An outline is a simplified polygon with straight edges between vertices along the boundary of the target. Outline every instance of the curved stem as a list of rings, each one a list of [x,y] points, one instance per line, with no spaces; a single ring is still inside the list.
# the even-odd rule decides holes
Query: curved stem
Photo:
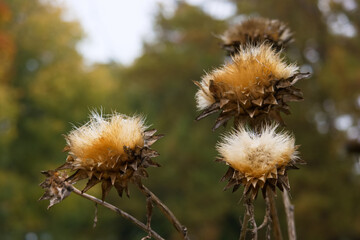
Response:
[[[281,240],[283,239],[282,236],[279,219],[278,217],[275,200],[274,196],[274,192],[268,187],[267,188],[266,193],[269,198],[270,211],[271,215],[272,223],[273,223],[274,237],[276,240]]]
[[[141,192],[147,196],[147,197],[151,197],[152,201],[156,204],[163,213],[169,220],[173,225],[177,231],[181,234],[182,238],[186,240],[190,240],[190,239],[187,234],[187,228],[181,224],[175,216],[165,204],[153,193],[141,183],[138,184],[138,185]]]
[[[287,219],[288,233],[289,240],[296,240],[296,231],[295,227],[294,210],[294,205],[291,204],[288,191],[285,188],[282,194]]]
[[[71,186],[72,188],[72,192],[82,197],[94,202],[107,208],[117,213],[126,219],[130,221],[142,229],[146,232],[150,232],[152,237],[157,240],[166,240],[160,236],[160,235],[137,219],[131,215],[116,207],[106,202],[99,199],[88,194],[84,193],[73,186]]]

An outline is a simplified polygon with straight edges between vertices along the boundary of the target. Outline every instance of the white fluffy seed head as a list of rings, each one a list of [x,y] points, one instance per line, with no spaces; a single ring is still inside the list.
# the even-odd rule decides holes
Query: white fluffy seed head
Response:
[[[217,149],[224,161],[236,170],[248,176],[255,177],[257,178],[265,175],[265,176],[273,170],[280,167],[288,165],[289,162],[298,158],[295,143],[294,137],[284,132],[280,133],[276,133],[277,125],[268,125],[263,128],[259,134],[250,131],[242,127],[238,130],[231,133],[223,137],[222,141],[217,145]]]
[[[144,124],[144,118],[137,116],[131,117],[115,113],[108,116],[104,116],[100,113],[93,112],[90,116],[89,122],[84,125],[73,130],[66,136],[67,143],[70,149],[70,153],[75,156],[74,161],[74,165],[87,169],[100,166],[103,168],[107,169],[114,165],[118,160],[117,156],[121,156],[124,155],[124,146],[134,149],[136,145],[142,147],[144,144],[144,136],[143,134],[147,127]]]
[[[262,86],[267,87],[271,85],[271,81],[274,80],[286,79],[296,74],[300,68],[293,64],[287,64],[283,59],[280,54],[276,52],[267,44],[263,44],[258,46],[252,46],[250,45],[240,49],[239,53],[232,58],[232,62],[227,63],[221,67],[203,76],[199,86],[201,86],[196,94],[197,108],[201,110],[205,109],[215,102],[215,99],[209,90],[210,80],[214,80],[214,84],[222,85],[223,91],[234,91],[238,96],[242,96],[244,91],[254,94],[258,86]]]

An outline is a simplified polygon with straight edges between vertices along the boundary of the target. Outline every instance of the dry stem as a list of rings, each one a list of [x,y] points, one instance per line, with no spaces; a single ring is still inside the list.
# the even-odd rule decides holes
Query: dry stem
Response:
[[[251,199],[247,198],[246,200],[245,207],[245,212],[240,235],[239,240],[245,240],[247,231],[248,231],[248,223],[252,216],[251,217],[250,207],[252,204],[252,203]]]
[[[181,234],[182,238],[186,240],[190,240],[190,239],[187,234],[187,228],[181,224],[175,216],[165,204],[161,202],[161,200],[153,193],[141,183],[139,183],[138,186],[141,192],[147,196],[147,197],[151,197],[152,201],[156,204],[163,213],[169,220],[173,225],[177,231]]]
[[[119,214],[123,217],[130,221],[142,229],[146,232],[147,232],[152,235],[150,236],[157,240],[166,240],[160,236],[160,235],[150,228],[137,219],[131,215],[112,205],[108,203],[90,195],[82,192],[73,186],[72,187],[72,191],[76,194],[87,199],[103,206]]]
[[[269,202],[270,208],[271,217],[273,225],[274,237],[277,240],[281,240],[283,239],[282,236],[279,219],[278,217],[275,200],[273,191],[268,187],[267,186],[266,194],[269,198]]]
[[[296,231],[295,227],[294,210],[294,205],[291,204],[288,191],[285,188],[282,194],[287,219],[288,233],[289,240],[296,240]]]

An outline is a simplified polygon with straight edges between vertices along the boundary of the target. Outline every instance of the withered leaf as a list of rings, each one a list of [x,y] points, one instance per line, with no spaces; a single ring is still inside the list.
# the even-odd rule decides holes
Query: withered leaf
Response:
[[[78,170],[73,174],[66,179],[66,181],[67,181],[72,184],[84,179],[88,178],[88,175],[85,170],[80,169]]]
[[[141,153],[141,157],[144,158],[146,157],[151,158],[158,157],[160,154],[155,150],[148,148],[143,148]]]
[[[304,100],[305,99],[301,96],[298,96],[290,94],[284,94],[282,98],[284,102],[296,102]]]
[[[235,170],[231,167],[230,166],[224,176],[219,180],[222,181],[232,178],[230,177],[232,177]]]
[[[158,134],[160,135],[155,135],[149,138],[145,141],[145,145],[147,146],[151,146],[153,144],[158,140],[164,137],[166,135],[162,134]]]
[[[292,85],[292,83],[287,79],[283,79],[281,80],[276,84],[276,88],[280,89],[281,88],[286,88]]]
[[[112,184],[110,180],[103,180],[101,185],[102,191],[102,201],[104,201],[106,196],[107,196],[111,189],[112,185]]]
[[[269,94],[269,96],[264,100],[264,104],[266,104],[277,105],[278,103],[276,99],[273,94]]]
[[[89,190],[89,189],[101,181],[97,178],[96,177],[92,177],[87,183],[85,187],[82,191],[83,193]]]
[[[230,179],[226,186],[225,186],[223,190],[225,191],[226,190],[232,187],[236,184],[237,184],[237,180],[233,179]]]
[[[216,100],[217,99],[221,96],[221,89],[217,86],[213,80],[210,80],[209,83],[209,89],[212,94]]]
[[[220,100],[220,108],[223,108],[228,102],[229,104],[230,99],[224,99],[224,98]]]
[[[241,184],[238,184],[234,185],[232,192],[233,192],[233,193],[239,189],[240,185]]]
[[[230,120],[233,115],[230,113],[226,113],[225,115],[221,115],[218,117],[214,126],[212,129],[214,131],[218,128],[223,125],[229,120]]]
[[[135,171],[138,169],[137,161],[135,161],[129,164],[127,165],[130,167]]]
[[[144,131],[144,136],[146,137],[150,137],[154,135],[157,131],[156,129],[152,129]]]
[[[299,73],[295,75],[293,80],[291,81],[291,85],[293,85],[298,81],[304,78],[307,78],[311,76],[311,73],[307,72],[309,73]]]
[[[55,169],[55,171],[70,169],[72,169],[72,164],[71,164],[67,162]]]
[[[216,112],[220,109],[220,104],[221,103],[217,102],[211,105],[207,108],[203,110],[203,112],[194,120],[198,121]]]

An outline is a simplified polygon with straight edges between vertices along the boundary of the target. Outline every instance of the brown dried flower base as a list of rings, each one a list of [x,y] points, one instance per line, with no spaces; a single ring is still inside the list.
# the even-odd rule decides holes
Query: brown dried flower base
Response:
[[[278,20],[272,20],[264,18],[251,18],[228,29],[221,37],[223,41],[222,47],[226,51],[228,55],[232,55],[238,54],[242,46],[251,45],[257,46],[255,45],[261,44],[265,42],[271,45],[274,50],[278,52],[285,48],[289,43],[293,41],[293,34],[290,30],[286,24]]]
[[[253,200],[257,197],[259,190],[261,190],[263,195],[264,199],[266,198],[266,192],[269,187],[274,194],[276,191],[276,187],[280,189],[281,192],[285,189],[290,192],[290,186],[288,177],[287,172],[290,169],[299,169],[295,164],[305,164],[304,160],[298,159],[293,160],[286,166],[279,167],[275,168],[270,172],[266,173],[259,177],[256,177],[245,174],[235,169],[230,166],[225,174],[220,181],[228,181],[227,185],[224,187],[224,191],[230,188],[233,188],[232,191],[233,192],[237,191],[241,185],[244,186],[243,194],[241,199],[245,198]],[[216,160],[220,162],[226,162],[220,158]]]

